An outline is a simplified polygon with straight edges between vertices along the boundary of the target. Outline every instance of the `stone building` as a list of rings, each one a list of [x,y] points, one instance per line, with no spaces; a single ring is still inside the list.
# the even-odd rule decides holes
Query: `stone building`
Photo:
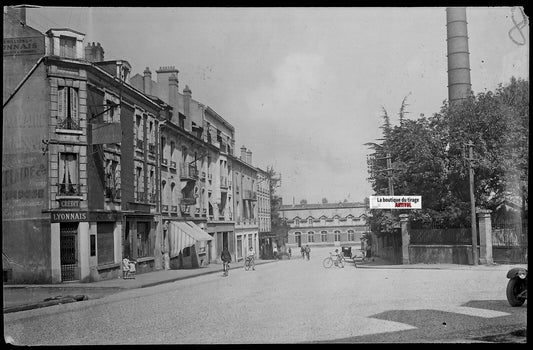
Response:
[[[304,204],[282,205],[280,208],[280,217],[286,221],[289,226],[288,239],[288,246],[294,249],[303,245],[316,246],[335,246],[348,245],[360,250],[363,234],[368,233],[370,229],[367,223],[368,213],[364,203],[323,203],[321,204]]]

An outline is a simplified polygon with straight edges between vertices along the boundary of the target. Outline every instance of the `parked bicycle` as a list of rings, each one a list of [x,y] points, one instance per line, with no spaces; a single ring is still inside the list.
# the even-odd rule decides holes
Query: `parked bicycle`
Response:
[[[338,253],[338,249],[336,249],[335,253],[333,253],[329,252],[330,256],[324,259],[323,262],[323,266],[326,268],[330,268],[334,265],[341,268],[344,268],[344,264],[345,260],[344,256],[342,253]]]

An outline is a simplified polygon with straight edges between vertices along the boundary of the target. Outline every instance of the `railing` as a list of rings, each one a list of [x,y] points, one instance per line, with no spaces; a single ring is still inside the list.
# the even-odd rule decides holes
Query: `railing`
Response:
[[[137,191],[137,198],[136,200],[140,202],[144,202],[148,200],[147,199],[146,197],[147,197],[145,192]]]
[[[167,205],[162,205],[162,212],[169,212],[169,206]]]
[[[243,193],[243,199],[246,200],[250,200],[254,201],[257,200],[257,193],[254,191],[248,190],[244,190]]]
[[[143,150],[144,148],[144,141],[142,140],[136,140],[136,147],[139,149]]]
[[[192,165],[188,165],[182,164],[182,166],[180,168],[180,177],[183,179],[197,179],[198,177],[198,171],[196,167]]]
[[[192,197],[184,197],[180,199],[180,204],[183,205],[195,205],[196,203],[196,198]]]
[[[220,187],[223,188],[228,188],[228,181],[227,177],[225,177],[221,176],[220,179]]]
[[[119,199],[121,190],[113,187],[106,187],[105,190],[105,196],[106,198],[115,199]]]
[[[167,166],[168,162],[169,161],[165,158],[162,158],[161,163],[162,165]]]
[[[172,212],[176,213],[178,210],[178,206],[171,206],[171,212]]]
[[[492,245],[499,247],[513,247],[520,246],[525,244],[527,247],[528,229],[528,225],[526,220],[522,224],[518,223],[510,222],[495,222],[492,226]]]
[[[150,153],[155,153],[155,144],[151,143],[149,143],[148,148]]]
[[[445,229],[410,229],[410,244],[415,245],[447,244],[452,245],[472,244],[471,228],[449,228]]]
[[[58,186],[58,194],[64,196],[81,196],[81,185],[79,184],[71,184],[59,183]]]
[[[59,129],[76,130],[80,130],[82,129],[78,122],[71,118],[66,118],[62,120],[60,119],[58,119],[57,128]]]
[[[170,168],[176,169],[176,162],[172,161],[170,161]]]

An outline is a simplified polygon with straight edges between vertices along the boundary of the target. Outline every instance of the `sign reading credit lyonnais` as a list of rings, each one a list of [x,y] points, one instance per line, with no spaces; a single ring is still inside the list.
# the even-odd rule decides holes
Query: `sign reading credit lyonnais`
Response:
[[[421,196],[370,196],[370,209],[422,209],[421,201],[422,202]]]

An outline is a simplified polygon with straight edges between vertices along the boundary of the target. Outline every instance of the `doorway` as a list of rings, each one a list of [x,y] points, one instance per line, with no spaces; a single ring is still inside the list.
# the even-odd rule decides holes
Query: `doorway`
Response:
[[[60,253],[61,275],[61,279],[63,282],[77,280],[77,248],[76,250],[77,242],[78,223],[60,223]]]

